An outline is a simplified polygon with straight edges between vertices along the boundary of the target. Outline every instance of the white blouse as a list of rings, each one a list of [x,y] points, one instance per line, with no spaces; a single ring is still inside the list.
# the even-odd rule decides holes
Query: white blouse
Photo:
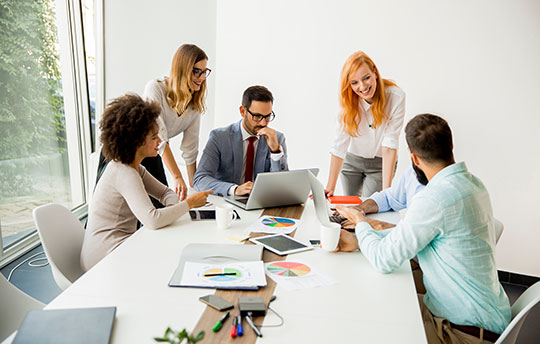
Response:
[[[195,164],[198,154],[199,136],[200,120],[201,114],[194,109],[189,107],[180,117],[175,109],[171,108],[168,103],[166,97],[166,83],[164,79],[156,79],[148,82],[145,87],[143,97],[147,100],[158,102],[162,110],[160,115],[157,120],[159,131],[159,135],[163,142],[160,146],[159,151],[160,156],[163,153],[166,143],[172,138],[183,132],[183,136],[180,148],[182,152],[182,156],[185,161],[186,165]]]
[[[331,154],[343,159],[348,152],[361,157],[367,158],[382,157],[381,146],[383,146],[394,149],[398,149],[399,141],[399,136],[403,125],[405,113],[405,93],[398,87],[392,86],[385,89],[387,100],[385,111],[388,115],[388,119],[375,129],[368,127],[374,120],[371,111],[371,105],[362,99],[359,105],[362,110],[362,119],[359,125],[357,137],[353,137],[344,131],[339,116],[334,142],[330,152]]]

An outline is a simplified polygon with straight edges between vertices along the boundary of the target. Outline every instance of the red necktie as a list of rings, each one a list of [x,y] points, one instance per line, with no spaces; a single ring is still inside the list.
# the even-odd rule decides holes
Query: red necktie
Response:
[[[253,181],[253,177],[254,153],[254,142],[257,138],[254,136],[252,136],[248,138],[248,145],[246,155],[246,161],[245,178],[245,182],[252,181]]]

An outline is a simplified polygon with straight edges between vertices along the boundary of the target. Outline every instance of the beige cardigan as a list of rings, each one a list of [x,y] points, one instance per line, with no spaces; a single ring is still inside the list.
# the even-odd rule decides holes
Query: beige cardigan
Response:
[[[108,254],[112,251],[137,230],[137,218],[146,228],[155,229],[168,225],[189,211],[187,202],[179,202],[176,194],[170,189],[157,180],[141,165],[136,170],[128,165],[117,162],[111,161],[97,184],[89,209],[88,223],[81,252],[81,265],[83,270],[87,271]],[[149,194],[167,207],[156,209],[150,200]]]

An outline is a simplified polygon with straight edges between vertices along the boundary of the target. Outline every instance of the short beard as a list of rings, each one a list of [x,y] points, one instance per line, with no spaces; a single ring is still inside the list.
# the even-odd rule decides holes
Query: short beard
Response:
[[[412,166],[414,171],[415,171],[416,177],[419,183],[423,185],[427,185],[428,184],[428,180],[424,172],[412,162]]]

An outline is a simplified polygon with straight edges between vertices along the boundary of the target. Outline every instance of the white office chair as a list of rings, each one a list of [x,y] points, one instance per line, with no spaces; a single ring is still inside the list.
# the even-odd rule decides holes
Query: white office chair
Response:
[[[526,290],[516,301],[511,307],[512,319],[510,323],[495,343],[496,344],[514,344],[516,341],[520,330],[529,312],[534,306],[540,302],[540,282],[537,282]]]
[[[35,208],[33,212],[33,217],[38,230],[42,245],[50,264],[54,279],[57,284],[62,290],[68,287],[84,273],[80,264],[80,256],[84,235],[84,229],[78,218],[62,205],[51,203]]]
[[[498,220],[494,218],[494,223],[496,239],[496,242],[497,244],[504,230],[504,226],[503,223]]]
[[[37,310],[42,309],[45,305],[26,294],[13,285],[0,273],[0,319],[0,342],[4,341],[10,335],[19,328],[27,312],[31,310]]]

